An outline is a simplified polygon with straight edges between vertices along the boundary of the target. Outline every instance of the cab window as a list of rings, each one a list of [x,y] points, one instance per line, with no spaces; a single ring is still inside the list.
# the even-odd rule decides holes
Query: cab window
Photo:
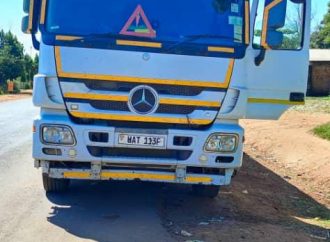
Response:
[[[281,10],[286,12],[285,13],[283,24],[280,24],[276,30],[277,34],[276,37],[280,36],[281,41],[279,41],[277,45],[271,47],[271,49],[294,50],[298,50],[302,48],[303,42],[304,16],[304,5],[303,1],[299,0],[282,0],[282,6]],[[265,11],[265,7],[270,6],[276,6],[276,2],[281,2],[274,0],[259,0],[257,14],[255,22],[254,34],[253,43],[254,48],[260,48],[263,44],[262,38],[264,37],[262,33],[265,33],[265,24],[266,18],[271,15]],[[268,19],[269,22],[272,21]]]

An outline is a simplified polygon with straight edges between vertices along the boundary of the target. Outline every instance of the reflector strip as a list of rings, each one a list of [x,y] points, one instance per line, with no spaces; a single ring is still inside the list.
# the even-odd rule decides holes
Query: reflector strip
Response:
[[[306,103],[304,102],[295,102],[287,100],[273,99],[267,99],[253,98],[249,98],[248,101],[250,103],[268,104],[272,104],[289,105],[303,105]]]
[[[40,17],[40,24],[45,24],[45,17],[46,13],[44,12],[46,12],[47,0],[42,0],[41,12]]]
[[[128,96],[112,95],[101,94],[81,93],[64,93],[64,97],[66,98],[79,99],[90,100],[109,101],[128,102]],[[171,105],[187,106],[210,107],[221,107],[221,102],[211,101],[195,100],[183,99],[161,98],[160,99],[160,104]]]
[[[101,171],[100,178],[104,180],[106,179],[111,180],[111,179],[118,180],[134,180],[138,179],[140,180],[161,181],[166,181],[175,182],[176,180],[176,175],[174,174],[169,174],[145,173],[123,172],[122,172]],[[91,179],[91,176],[92,177],[90,172],[82,171],[69,171],[63,173],[63,178],[70,179]],[[211,177],[197,176],[187,176],[184,181],[187,183],[199,183],[208,184],[212,183],[213,179]]]
[[[34,0],[30,0],[29,11],[29,19],[28,26],[28,30],[31,34],[33,28],[33,24],[34,12]]]
[[[72,178],[77,179],[89,179],[91,176],[92,175],[88,172],[64,172],[63,175],[63,177],[68,179]]]
[[[218,52],[231,53],[235,53],[235,49],[233,48],[219,47],[213,46],[209,46],[208,49],[209,52]]]
[[[74,36],[68,36],[58,35],[57,37],[56,35],[56,40],[63,41],[69,41],[78,40],[82,39],[82,37]]]
[[[128,115],[116,114],[110,114],[94,113],[80,112],[72,111],[71,113],[74,117],[81,118],[91,119],[110,120],[124,121],[131,122],[129,121],[148,122],[166,123],[177,124],[181,124],[202,125],[206,125],[210,124],[213,120],[203,119],[190,119],[186,117],[182,118],[178,118],[158,117],[152,117]]]
[[[185,180],[186,182],[191,183],[210,183],[212,182],[212,178],[208,177],[194,177],[190,176],[190,177],[188,176]]]
[[[108,101],[112,101],[127,102],[128,100],[128,96],[112,95],[99,94],[83,93],[65,93],[63,94],[65,98],[79,99],[90,100]]]
[[[74,73],[64,72],[61,59],[60,47],[56,46],[55,49],[55,54],[56,60],[57,70],[59,77],[66,78],[70,78],[85,79],[97,81],[97,80],[110,81],[124,82],[133,83],[154,84],[167,85],[190,86],[202,87],[221,88],[228,88],[230,83],[235,61],[234,59],[230,59],[225,80],[224,82],[214,82],[186,80],[162,79],[150,78],[140,77],[124,76],[106,75],[83,73]]]
[[[248,44],[250,43],[250,9],[249,0],[246,0],[245,3],[245,43]]]
[[[161,98],[160,100],[160,104],[173,105],[189,106],[206,107],[221,107],[221,103],[220,102],[212,101],[194,100],[184,99],[175,99],[165,98]]]
[[[171,181],[175,181],[176,178],[175,175],[167,174],[157,174],[137,173],[129,173],[109,172],[102,172],[101,174],[101,178],[106,179],[128,179],[132,180],[136,179],[147,180],[157,180],[164,181],[162,180]]]
[[[121,40],[117,40],[116,43],[117,45],[128,46],[146,47],[155,48],[162,48],[162,44],[161,43],[153,42],[134,41]]]

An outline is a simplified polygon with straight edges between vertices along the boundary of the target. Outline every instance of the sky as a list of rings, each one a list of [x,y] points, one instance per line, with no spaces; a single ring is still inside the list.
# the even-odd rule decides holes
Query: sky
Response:
[[[24,15],[22,8],[23,4],[23,0],[0,0],[0,29],[4,29],[6,31],[12,31],[24,45],[26,53],[33,55],[37,52],[32,48],[31,38],[29,35],[26,35],[21,32],[21,20]],[[330,0],[312,0],[313,8],[312,12],[314,17],[312,27],[313,29],[322,20],[324,15],[327,11],[327,4]]]

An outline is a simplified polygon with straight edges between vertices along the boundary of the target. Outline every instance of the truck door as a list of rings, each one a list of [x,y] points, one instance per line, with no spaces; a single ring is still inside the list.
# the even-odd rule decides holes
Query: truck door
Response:
[[[247,118],[270,119],[278,119],[284,111],[292,105],[304,104],[304,100],[307,86],[309,54],[310,20],[310,0],[254,0],[252,7],[252,16],[256,15],[254,23],[251,24],[253,28],[253,43],[246,54],[249,59],[247,69],[247,83],[248,97]]]

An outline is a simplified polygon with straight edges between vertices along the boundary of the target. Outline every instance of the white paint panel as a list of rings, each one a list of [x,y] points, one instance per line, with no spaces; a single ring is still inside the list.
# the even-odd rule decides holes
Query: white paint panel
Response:
[[[64,72],[103,75],[112,75],[167,79],[205,81],[219,82],[220,83],[224,82],[229,64],[229,59],[221,58],[201,57],[163,54],[134,52],[98,49],[61,47],[61,53],[62,67]],[[145,60],[142,55],[149,55],[150,59]]]

